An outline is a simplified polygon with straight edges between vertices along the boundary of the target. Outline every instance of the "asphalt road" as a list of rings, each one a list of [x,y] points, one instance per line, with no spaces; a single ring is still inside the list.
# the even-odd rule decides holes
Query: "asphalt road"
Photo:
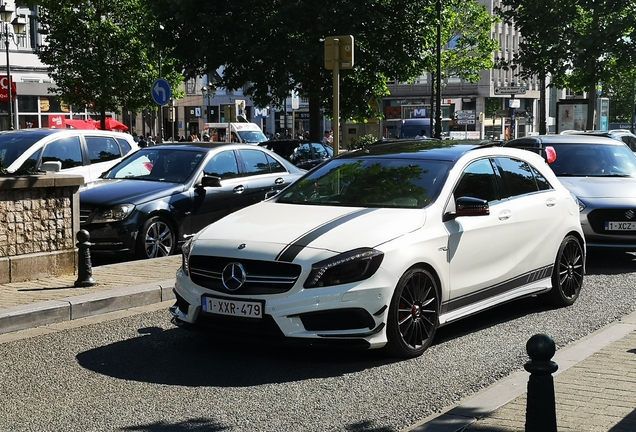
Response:
[[[0,337],[0,431],[371,431],[376,432],[403,431],[432,414],[516,371],[526,362],[525,343],[535,333],[548,333],[560,347],[579,339],[636,309],[636,265],[631,255],[601,254],[590,256],[584,290],[577,304],[567,309],[550,309],[534,298],[517,301],[441,329],[433,346],[422,357],[402,362],[388,358],[380,351],[315,350],[216,340],[208,334],[182,331],[170,324],[166,304]]]

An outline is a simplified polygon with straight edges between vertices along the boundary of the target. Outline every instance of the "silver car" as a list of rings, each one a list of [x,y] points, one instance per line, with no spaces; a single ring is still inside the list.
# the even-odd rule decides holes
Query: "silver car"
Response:
[[[542,153],[563,185],[578,198],[582,224],[588,248],[609,248],[628,251],[636,251],[636,157],[629,147],[620,141],[604,137],[589,135],[571,135],[546,135],[520,138],[506,142],[505,147],[524,148]]]

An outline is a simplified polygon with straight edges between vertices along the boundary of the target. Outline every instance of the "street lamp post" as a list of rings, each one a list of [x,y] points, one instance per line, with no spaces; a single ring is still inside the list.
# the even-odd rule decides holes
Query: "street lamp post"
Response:
[[[201,91],[204,97],[207,97],[206,114],[206,122],[209,123],[211,122],[211,99],[215,98],[216,93],[216,89],[214,85],[210,83],[202,87]]]
[[[13,94],[10,64],[9,48],[10,44],[10,40],[18,46],[18,38],[25,34],[26,20],[23,16],[16,16],[16,18],[12,20],[13,14],[14,11],[4,2],[0,8],[0,18],[2,21],[3,28],[2,37],[5,43],[6,56],[7,86],[8,97],[9,129],[14,130],[13,99],[14,95]],[[10,32],[9,28],[9,24],[12,24],[13,28],[13,33]]]

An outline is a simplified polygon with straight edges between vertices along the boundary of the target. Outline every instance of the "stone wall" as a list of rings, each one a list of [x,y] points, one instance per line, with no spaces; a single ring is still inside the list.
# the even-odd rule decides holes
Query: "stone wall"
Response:
[[[83,176],[49,174],[19,177],[0,177],[0,283],[17,282],[68,274],[77,274],[76,234],[79,230],[79,187],[83,182]]]

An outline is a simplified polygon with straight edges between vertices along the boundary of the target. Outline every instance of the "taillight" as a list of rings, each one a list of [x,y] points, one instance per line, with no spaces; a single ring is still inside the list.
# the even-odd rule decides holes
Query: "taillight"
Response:
[[[546,159],[548,163],[552,163],[553,162],[557,159],[557,155],[555,150],[554,147],[548,146],[546,148],[545,146]]]

